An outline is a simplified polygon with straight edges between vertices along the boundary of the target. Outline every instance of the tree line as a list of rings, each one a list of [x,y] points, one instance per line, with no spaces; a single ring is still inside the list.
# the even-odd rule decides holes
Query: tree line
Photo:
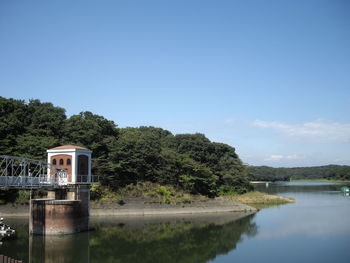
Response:
[[[213,196],[225,193],[243,193],[252,189],[247,178],[245,168],[234,148],[226,144],[211,142],[203,133],[174,135],[168,131],[157,127],[118,128],[115,122],[87,111],[67,117],[63,108],[54,106],[53,104],[35,99],[27,101],[0,97],[0,154],[4,154],[46,160],[46,150],[55,146],[70,144],[83,146],[93,151],[93,173],[99,175],[101,184],[114,189],[139,182],[154,182],[162,184],[174,185],[194,194]]]
[[[247,173],[250,180],[255,181],[278,181],[301,180],[315,179],[338,180],[350,180],[350,166],[342,165],[328,165],[324,166],[306,167],[284,168],[276,168],[265,166],[247,166]]]

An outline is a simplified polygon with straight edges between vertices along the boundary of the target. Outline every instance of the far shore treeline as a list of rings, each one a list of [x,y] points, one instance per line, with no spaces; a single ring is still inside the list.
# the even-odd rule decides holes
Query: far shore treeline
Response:
[[[286,168],[276,168],[265,166],[247,166],[246,169],[249,179],[253,181],[279,181],[302,180],[313,180],[317,179],[332,180],[350,180],[350,166],[342,165],[327,165],[325,166],[304,167]]]
[[[150,182],[177,187],[189,193],[205,195],[211,197],[226,193],[244,193],[252,189],[246,174],[245,168],[235,151],[235,149],[227,144],[212,142],[201,133],[175,135],[164,129],[152,127],[120,128],[112,121],[87,111],[66,118],[65,109],[55,106],[51,103],[43,103],[36,99],[30,100],[27,104],[25,101],[0,97],[0,155],[6,155],[21,156],[35,159],[46,160],[46,150],[56,146],[68,144],[78,145],[86,147],[93,151],[93,173],[100,176],[100,184],[107,187],[113,191],[124,186],[141,182]]]

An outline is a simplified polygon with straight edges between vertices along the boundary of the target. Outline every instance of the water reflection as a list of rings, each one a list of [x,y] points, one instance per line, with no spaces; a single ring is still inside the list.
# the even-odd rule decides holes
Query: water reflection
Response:
[[[28,221],[27,219],[17,218],[6,218],[6,223],[7,223],[13,227],[16,231],[16,238],[9,240],[4,241],[0,246],[0,254],[19,260],[24,260],[22,261],[27,262],[28,258]]]
[[[237,243],[242,240],[243,235],[252,236],[257,235],[257,227],[252,221],[254,215],[250,215],[239,219],[233,215],[223,215],[221,217],[216,216],[192,218],[164,219],[159,219],[152,222],[148,217],[143,219],[147,221],[142,222],[135,220],[129,221],[126,219],[122,222],[107,227],[102,225],[97,227],[97,232],[91,233],[90,244],[91,258],[93,262],[109,262],[186,262],[206,262],[220,254],[225,254],[236,248]]]
[[[89,232],[81,233],[75,235],[49,236],[29,236],[29,262],[34,263],[39,263],[43,262],[47,263],[62,262],[70,263],[77,262],[90,262],[89,251]]]
[[[340,190],[342,186],[347,185],[346,183],[310,182],[296,182],[284,183],[273,183],[266,189],[265,184],[261,184],[256,187],[258,190],[266,192],[296,198],[296,203],[289,204],[279,208],[270,208],[259,213],[259,225],[265,226],[257,238],[284,238],[299,235],[306,237],[319,238],[328,238],[341,235],[350,235],[350,226],[347,219],[350,218],[350,199]]]
[[[350,257],[349,243],[350,237],[350,226],[349,222],[350,214],[350,198],[343,195],[340,189],[343,185],[349,185],[348,183],[340,184],[317,182],[292,182],[290,183],[270,183],[267,189],[265,184],[259,185],[259,190],[291,197],[296,199],[295,203],[280,206],[276,206],[261,210],[255,217],[254,221],[259,227],[259,233],[253,238],[245,241],[240,244],[239,248],[231,252],[226,255],[217,257],[213,262],[217,263],[238,262],[259,262],[259,261],[275,263],[280,262],[288,263],[331,262],[348,262]]]
[[[17,230],[18,238],[7,242],[0,246],[0,253],[18,259],[33,263],[50,262],[166,262],[206,262],[235,249],[238,243],[246,236],[253,237],[258,233],[258,226],[252,222],[255,215],[236,213],[226,213],[224,214],[210,214],[203,216],[153,217],[112,217],[105,219],[93,218],[91,223],[95,229],[95,231],[63,236],[28,236],[28,225],[27,220],[12,219],[11,223]]]

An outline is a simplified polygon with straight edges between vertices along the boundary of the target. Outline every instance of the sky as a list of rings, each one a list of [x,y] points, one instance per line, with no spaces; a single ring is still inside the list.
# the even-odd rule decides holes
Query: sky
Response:
[[[44,1],[0,0],[0,96],[24,100],[37,99],[65,108],[68,117],[83,111],[90,111],[113,121],[120,127],[154,126],[166,129],[174,133],[203,133],[212,141],[227,143],[235,148],[243,162],[252,165],[266,165],[277,167],[311,166],[333,164],[350,164],[350,1],[344,0],[258,0],[230,1],[220,0],[139,0],[102,0],[98,1],[78,0]]]

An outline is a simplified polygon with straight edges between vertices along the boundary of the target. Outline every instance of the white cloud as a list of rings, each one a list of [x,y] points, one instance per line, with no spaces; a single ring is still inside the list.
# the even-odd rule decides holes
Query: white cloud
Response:
[[[226,124],[230,124],[234,123],[234,120],[232,119],[225,119],[224,122]]]
[[[300,139],[305,139],[310,142],[350,142],[350,123],[343,123],[320,120],[313,121],[300,124],[290,124],[281,122],[267,121],[257,120],[252,123],[253,126],[262,128],[271,129],[275,130],[290,137]]]
[[[293,160],[300,159],[300,157],[298,155],[294,154],[290,155],[270,155],[267,159],[266,157],[265,161],[274,161],[289,160]]]
[[[264,160],[272,161],[276,161],[280,160],[284,158],[282,155],[272,155],[270,156]]]

